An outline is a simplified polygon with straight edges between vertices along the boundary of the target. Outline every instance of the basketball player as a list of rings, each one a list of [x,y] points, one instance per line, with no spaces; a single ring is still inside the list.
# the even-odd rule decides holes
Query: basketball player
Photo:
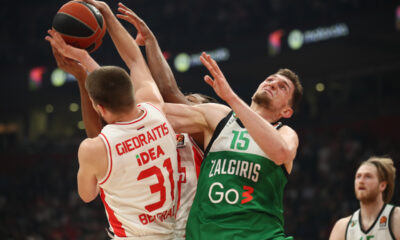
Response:
[[[68,46],[55,31],[49,29],[49,34],[46,38],[57,51],[65,57],[79,61],[90,73],[86,80],[86,87],[94,109],[108,123],[97,137],[85,139],[80,145],[78,155],[79,160],[78,183],[78,192],[83,201],[89,202],[95,199],[99,193],[105,207],[111,230],[114,234],[115,239],[140,237],[140,239],[172,239],[174,234],[178,171],[175,133],[166,120],[162,112],[164,103],[138,47],[134,41],[127,40],[126,44],[130,45],[130,53],[131,78],[123,69],[116,67],[99,67],[86,51]],[[109,29],[118,31],[123,30],[114,24]],[[135,86],[133,90],[132,81]]]
[[[165,102],[187,104],[191,105],[212,102],[216,102],[216,100],[202,94],[189,94],[185,96],[179,89],[176,83],[173,73],[163,55],[156,38],[145,22],[141,19],[131,10],[121,4],[120,9],[121,15],[118,16],[134,25],[137,28],[138,34],[136,38],[137,45],[144,45],[146,50],[146,55],[149,68]],[[204,156],[202,148],[203,144],[203,134],[197,134],[189,135],[185,133],[179,133],[177,137],[178,163],[178,167],[180,174],[180,178],[178,182],[178,196],[175,234],[175,239],[185,239],[185,231],[187,220],[197,188],[197,182],[201,164]]]
[[[355,194],[360,203],[360,209],[355,212],[350,216],[341,219],[337,221],[330,235],[330,240],[382,240],[400,240],[400,208],[390,204],[394,190],[396,169],[394,167],[392,159],[380,157],[371,157],[361,164],[356,173],[354,185],[355,189]]]
[[[138,17],[134,12],[122,4],[118,4],[120,13],[118,17],[127,21],[134,25],[138,32],[136,39],[137,44],[146,46],[146,53],[147,59],[151,73],[163,97],[165,102],[189,104],[198,104],[212,101],[217,102],[213,98],[200,94],[191,94],[184,96],[178,87],[172,72],[162,53],[157,40],[154,35],[143,20]],[[181,132],[177,137],[178,163],[178,168],[180,176],[177,187],[178,191],[176,216],[175,239],[184,239],[187,219],[194,197],[196,191],[198,174],[200,170],[200,166],[203,159],[203,151],[198,145],[203,146],[203,140],[202,134],[195,135],[196,142],[190,135]],[[110,15],[110,9],[105,3],[100,1],[86,0],[86,2],[93,5],[100,10],[101,13],[106,16]],[[118,35],[111,32],[111,35],[116,45],[123,47],[117,39],[131,37]],[[119,50],[124,52],[129,51],[129,47],[125,50]],[[106,22],[109,27],[109,21],[106,17]],[[125,62],[129,62],[128,58]]]
[[[209,76],[205,76],[205,80],[214,90],[219,97],[229,104],[230,108],[221,104],[179,105],[166,104],[167,116],[176,129],[190,133],[202,132],[204,134],[206,150],[199,177],[196,195],[190,213],[186,229],[187,239],[285,239],[283,224],[283,192],[288,176],[291,172],[298,145],[298,136],[294,130],[277,122],[280,118],[290,118],[302,95],[302,87],[296,74],[287,69],[281,69],[276,73],[267,77],[259,86],[252,98],[250,107],[234,93],[217,64],[208,54],[203,53],[201,57],[202,62],[210,72],[214,79]]]

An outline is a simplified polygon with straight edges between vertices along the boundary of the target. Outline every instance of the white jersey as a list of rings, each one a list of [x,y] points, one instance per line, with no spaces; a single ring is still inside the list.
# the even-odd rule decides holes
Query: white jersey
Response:
[[[389,204],[385,204],[372,225],[369,229],[363,230],[360,223],[361,219],[360,209],[355,212],[351,217],[347,226],[346,231],[346,240],[395,240],[394,234],[391,229],[391,225],[390,220],[395,206]]]
[[[172,239],[174,234],[177,191],[178,169],[175,133],[163,114],[151,104],[143,103],[137,106],[144,112],[139,118],[129,122],[122,122],[106,125],[100,135],[106,146],[108,157],[108,169],[104,178],[99,181],[101,198],[103,202],[110,225],[110,229],[114,234],[115,239]]]
[[[179,134],[177,136],[178,161],[178,169],[180,176],[178,183],[178,198],[177,207],[176,222],[175,239],[185,239],[185,230],[188,216],[193,202],[197,187],[198,175],[200,170],[200,166],[204,156],[203,152],[188,134]]]

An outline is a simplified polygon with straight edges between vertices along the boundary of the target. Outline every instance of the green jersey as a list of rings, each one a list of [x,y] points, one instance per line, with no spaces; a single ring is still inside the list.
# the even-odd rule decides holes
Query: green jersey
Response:
[[[283,193],[287,180],[287,172],[284,166],[279,166],[272,162],[256,143],[232,111],[218,125],[206,150],[206,156],[202,164],[195,198],[189,216],[187,224],[187,239],[254,239],[258,240],[265,239],[286,239],[284,234],[283,205]]]

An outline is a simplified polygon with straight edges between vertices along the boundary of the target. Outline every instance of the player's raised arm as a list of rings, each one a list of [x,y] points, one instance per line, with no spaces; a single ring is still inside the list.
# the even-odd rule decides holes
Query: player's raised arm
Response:
[[[159,91],[153,79],[142,54],[136,42],[114,15],[109,7],[105,2],[90,0],[85,0],[85,2],[93,5],[99,9],[103,16],[107,24],[107,29],[121,57],[129,68],[131,72],[131,78],[134,84],[136,102],[150,102],[162,109],[163,100]],[[123,16],[130,10],[120,3],[119,4],[119,10]],[[127,19],[130,23],[135,24],[129,17]]]
[[[165,102],[189,104],[190,103],[185,97],[178,87],[174,76],[172,71],[165,58],[162,52],[158,42],[154,34],[147,25],[137,14],[132,11],[128,11],[125,15],[117,14],[117,18],[118,17],[125,20],[129,20],[127,16],[132,19],[135,24],[133,24],[137,30],[136,42],[140,46],[145,46],[147,61],[149,68],[154,79],[160,91]]]
[[[211,86],[219,97],[229,104],[240,120],[241,120],[251,136],[275,164],[279,165],[291,162],[295,157],[298,145],[298,138],[296,133],[289,127],[282,128],[279,132],[266,120],[252,109],[241,99],[235,94],[215,61],[207,54],[203,53],[201,57],[201,61],[203,64],[209,71],[214,79],[207,75],[203,79]]]
[[[195,105],[181,104],[165,103],[164,107],[167,118],[177,133],[187,133],[191,134],[200,133],[204,135],[204,141],[203,145],[207,146],[218,124],[231,110],[230,108],[224,105],[220,104],[212,103],[208,103]]]
[[[91,57],[87,51],[82,49],[76,48],[66,43],[65,42],[59,33],[52,29],[51,29],[49,30],[48,31],[49,35],[45,37],[45,40],[49,41],[52,47],[56,49],[61,54],[65,57],[68,58],[75,60],[81,63],[85,68],[88,72],[91,72],[100,67],[99,66],[98,63]]]
[[[72,74],[77,80],[80,94],[81,102],[81,110],[87,136],[91,138],[95,137],[100,133],[102,126],[98,115],[96,111],[94,110],[87,91],[85,87],[85,83],[87,75],[87,73],[81,64],[80,64],[74,60],[65,57],[56,49],[52,47],[52,51],[55,59],[59,68],[66,72]]]

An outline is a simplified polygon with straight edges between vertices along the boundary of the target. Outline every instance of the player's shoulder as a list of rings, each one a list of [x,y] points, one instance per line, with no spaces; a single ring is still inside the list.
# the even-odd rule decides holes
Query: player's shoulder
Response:
[[[345,225],[345,227],[346,227],[351,218],[352,215],[349,215],[349,216],[342,218],[336,221],[335,225]]]
[[[298,136],[295,130],[289,126],[288,125],[284,125],[278,129],[278,131],[282,137],[284,135],[291,138],[292,139],[297,142],[299,141]]]
[[[396,221],[396,223],[400,224],[400,207],[398,206],[394,206],[392,216],[392,220]]]
[[[280,131],[289,131],[295,133],[296,133],[294,129],[287,125],[283,125],[277,129]]]
[[[330,235],[329,240],[338,240],[345,239],[346,229],[351,217],[351,214],[350,216],[339,219],[335,224]]]
[[[79,158],[80,160],[89,159],[94,159],[94,157],[100,154],[103,154],[106,150],[105,146],[99,135],[96,137],[92,138],[87,138],[81,142],[78,152]]]
[[[399,240],[400,238],[400,228],[394,226],[398,226],[400,223],[400,207],[398,206],[394,206],[394,207],[391,218],[391,228],[393,232],[395,239]]]

